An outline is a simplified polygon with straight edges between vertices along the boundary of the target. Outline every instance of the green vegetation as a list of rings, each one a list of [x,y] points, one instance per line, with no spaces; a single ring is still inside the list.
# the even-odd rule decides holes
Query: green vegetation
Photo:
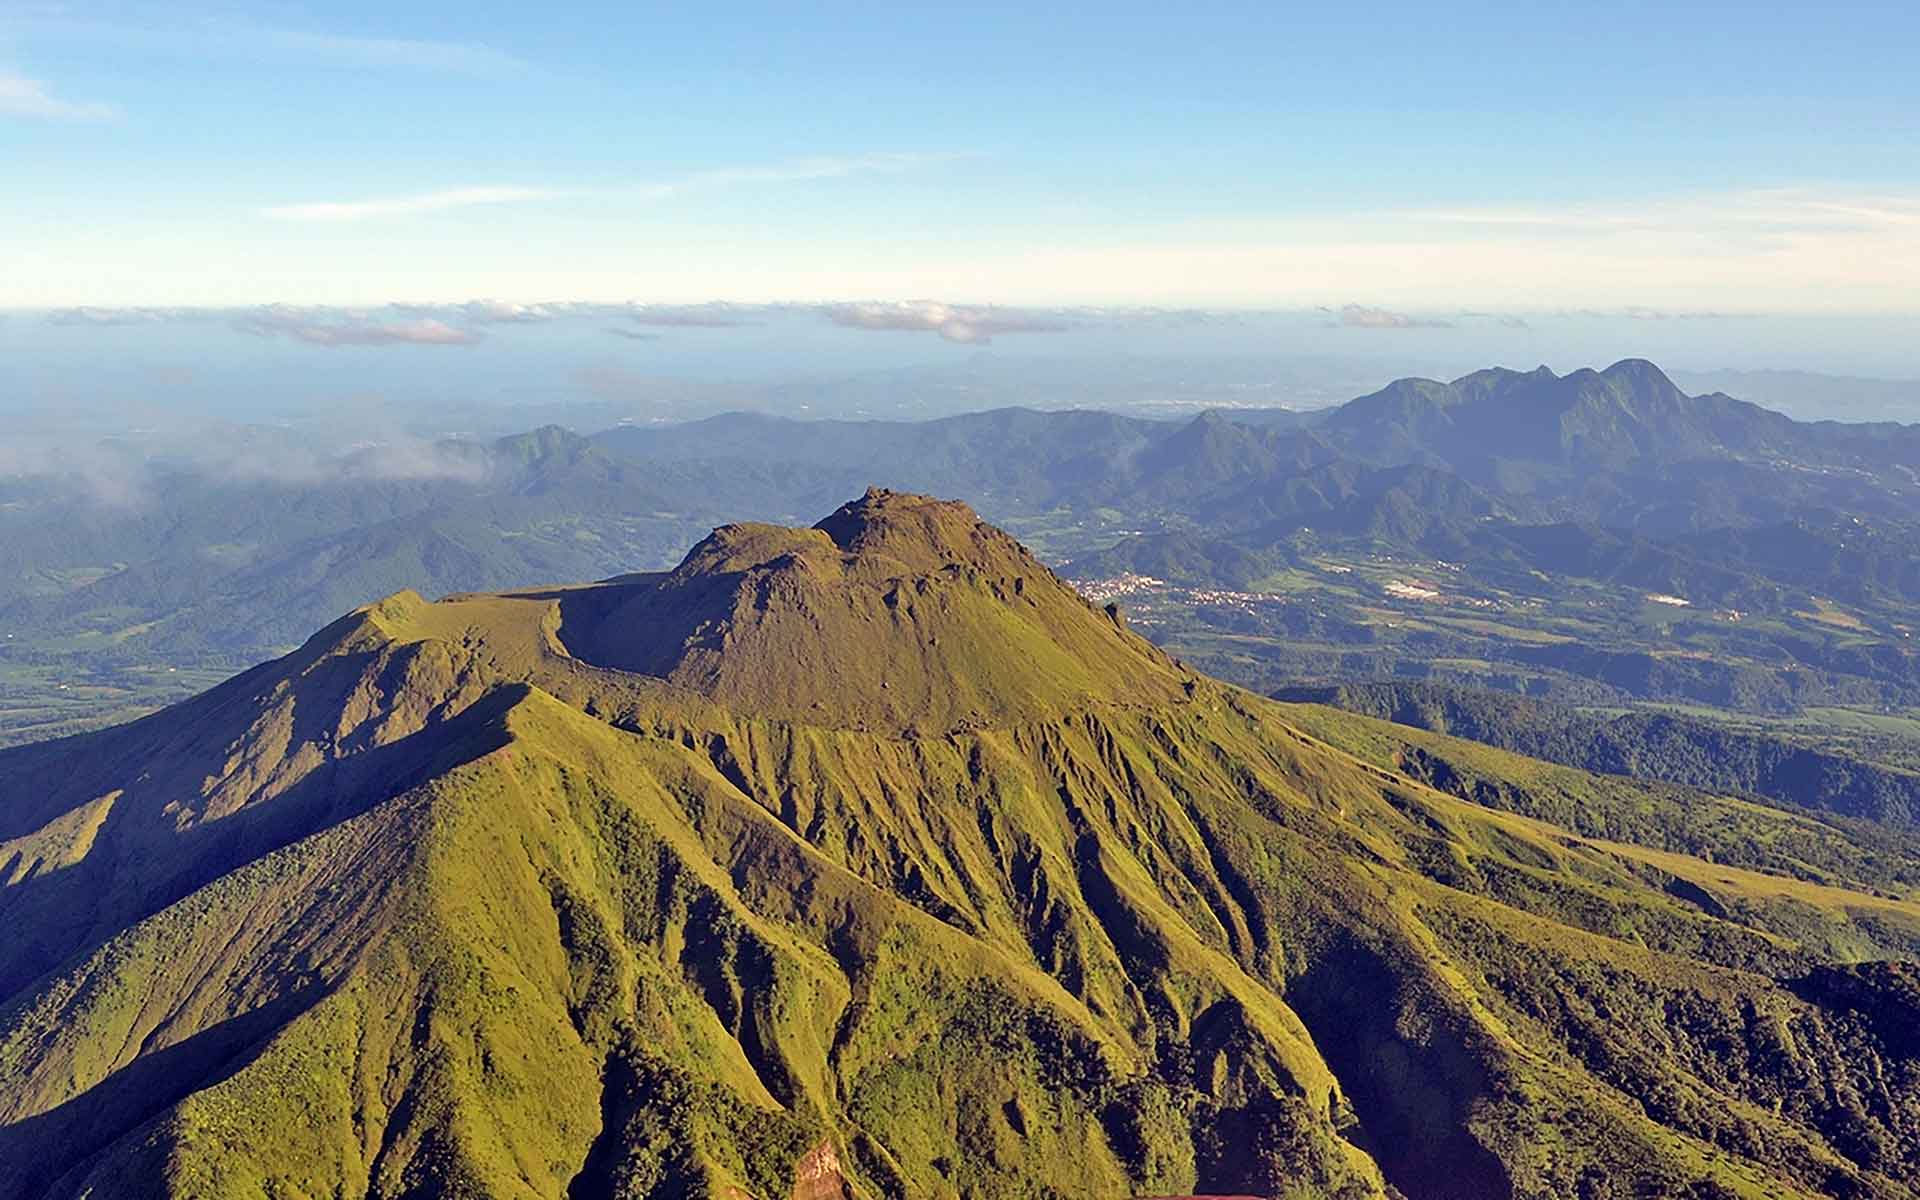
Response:
[[[1127,574],[1162,581],[1122,597],[1144,631],[1199,667],[1260,691],[1302,681],[1405,680],[1498,688],[1576,705],[1682,704],[1786,718],[1820,707],[1890,713],[1920,707],[1920,532],[1912,508],[1913,427],[1798,423],[1721,395],[1685,396],[1650,363],[1626,361],[1599,372],[1482,371],[1447,384],[1409,379],[1319,414],[1242,410],[1165,423],[1083,411],[996,410],[933,421],[794,421],[741,413],[673,426],[620,427],[586,439],[552,427],[485,445],[455,442],[436,448],[445,478],[389,479],[350,459],[297,486],[155,468],[138,506],[107,509],[58,480],[0,480],[1,624],[0,737],[81,727],[46,720],[51,708],[80,723],[174,701],[160,674],[235,669],[286,649],[331,615],[407,586],[432,594],[541,585],[666,567],[710,527],[728,518],[789,523],[871,483],[963,497],[1090,588]]]
[[[1494,1196],[1899,1197],[1920,1194],[1920,1048],[1915,1042],[1920,863],[1874,827],[1579,772],[1322,708],[1283,706],[1192,673],[1074,592],[962,506],[874,492],[810,530],[721,529],[673,572],[572,588],[427,601],[405,592],[333,623],[292,654],[141,722],[0,753],[0,1043],[0,1197],[139,1196],[1113,1197],[1201,1193],[1423,1200]]]
[[[1587,770],[1766,798],[1779,803],[1909,828],[1920,820],[1920,772],[1820,748],[1845,733],[1815,739],[1806,735],[1828,727],[1896,736],[1918,732],[1909,720],[1827,711],[1797,723],[1801,736],[1778,724],[1745,733],[1718,721],[1660,711],[1634,711],[1602,718],[1511,695],[1422,684],[1365,684],[1284,688],[1279,699],[1325,704],[1404,725],[1445,733]]]

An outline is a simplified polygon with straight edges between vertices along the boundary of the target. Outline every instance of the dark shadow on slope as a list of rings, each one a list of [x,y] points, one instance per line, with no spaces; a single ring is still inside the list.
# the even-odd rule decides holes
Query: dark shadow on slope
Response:
[[[628,1154],[625,1146],[626,1126],[640,1088],[640,1080],[628,1058],[617,1049],[608,1055],[604,1065],[600,1103],[601,1127],[579,1172],[568,1185],[567,1200],[616,1200],[619,1194],[620,1169]]]
[[[631,1029],[610,1052],[603,1069],[600,1102],[603,1125],[566,1192],[567,1200],[608,1200],[645,1195],[653,1200],[684,1200],[717,1195],[776,1197],[802,1195],[795,1169],[817,1160],[826,1131],[814,1119],[745,1102],[727,1086],[702,1080],[651,1055]],[[740,1186],[729,1187],[721,1176],[738,1171]]]
[[[13,784],[0,805],[0,841],[30,834],[65,811],[59,803],[69,798],[75,782],[91,785],[88,776],[127,758],[161,758],[184,725],[199,725],[215,721],[224,707],[241,703],[276,676],[282,665],[279,661],[262,664],[181,703],[119,725],[0,749],[0,785]]]
[[[1351,1139],[1372,1155],[1389,1181],[1411,1200],[1502,1200],[1512,1195],[1512,1185],[1501,1162],[1465,1128],[1473,1103],[1487,1088],[1486,1074],[1443,1013],[1433,1013],[1423,1042],[1410,1040],[1397,1027],[1404,992],[1392,966],[1380,953],[1350,938],[1335,944],[1287,988],[1286,1001],[1305,1023],[1359,1119]]]
[[[81,1174],[98,1154],[191,1094],[215,1085],[242,1069],[273,1034],[321,1000],[329,989],[312,985],[205,1030],[171,1046],[141,1056],[80,1095],[49,1111],[0,1127],[0,1200],[27,1200],[45,1195],[63,1176]]]
[[[555,593],[561,615],[556,637],[569,656],[592,667],[660,677],[671,671],[688,647],[699,645],[718,650],[720,622],[732,611],[733,597],[745,577],[743,571],[697,580],[691,588],[662,589],[659,576],[637,576],[634,582],[610,583]]]
[[[15,997],[37,979],[92,951],[123,931],[246,863],[346,821],[460,763],[477,757],[505,743],[498,723],[528,692],[522,685],[499,688],[449,719],[429,722],[424,728],[395,742],[324,763],[273,800],[181,832],[167,849],[171,870],[148,875],[144,882],[118,879],[112,849],[115,822],[109,819],[96,840],[94,852],[71,867],[44,873],[0,891],[0,927],[19,931],[0,959],[0,1003]]]

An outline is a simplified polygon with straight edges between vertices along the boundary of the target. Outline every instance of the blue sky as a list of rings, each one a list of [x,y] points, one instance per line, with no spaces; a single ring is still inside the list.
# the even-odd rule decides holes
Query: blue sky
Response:
[[[1274,306],[1361,303],[1413,310],[1586,308],[1893,313],[1909,311],[1920,266],[1920,18],[1911,4],[1833,4],[1784,13],[1749,4],[1482,5],[608,5],[59,3],[7,0],[0,26],[0,307],[145,304],[367,304],[409,299],[772,300],[935,297],[968,303]]]

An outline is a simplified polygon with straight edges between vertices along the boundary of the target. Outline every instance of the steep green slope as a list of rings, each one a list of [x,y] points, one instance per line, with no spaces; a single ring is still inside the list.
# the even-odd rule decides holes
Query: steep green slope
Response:
[[[1791,868],[1795,817],[1756,808],[1756,853],[1741,865],[1678,854],[1631,820],[1566,828],[1435,790],[1393,769],[1356,731],[1341,750],[1294,721],[1301,713],[1193,675],[1081,599],[961,506],[874,492],[811,530],[721,529],[674,572],[555,592],[382,602],[328,628],[299,653],[135,726],[0,754],[0,924],[11,930],[0,997],[0,1196],[1122,1196],[1207,1192],[1303,1197],[1910,1196],[1920,1187],[1920,1065],[1911,959],[1920,949],[1920,905],[1899,873],[1831,830],[1855,865],[1817,880]],[[1599,808],[1659,803],[1621,791],[1592,797]]]

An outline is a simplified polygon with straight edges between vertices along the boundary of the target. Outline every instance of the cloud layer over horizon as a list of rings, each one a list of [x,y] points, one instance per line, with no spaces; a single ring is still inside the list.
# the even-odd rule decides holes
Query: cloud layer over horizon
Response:
[[[874,331],[909,332],[934,332],[947,341],[965,344],[985,344],[998,334],[1063,332],[1073,327],[1063,318],[1036,312],[977,306],[956,306],[934,301],[831,304],[820,308],[829,321],[844,327]]]
[[[438,346],[472,345],[481,340],[482,335],[470,329],[456,327],[432,316],[406,320],[378,320],[350,311],[342,313],[322,310],[269,307],[244,315],[234,323],[237,330],[262,336],[283,336],[320,347],[405,345]]]

